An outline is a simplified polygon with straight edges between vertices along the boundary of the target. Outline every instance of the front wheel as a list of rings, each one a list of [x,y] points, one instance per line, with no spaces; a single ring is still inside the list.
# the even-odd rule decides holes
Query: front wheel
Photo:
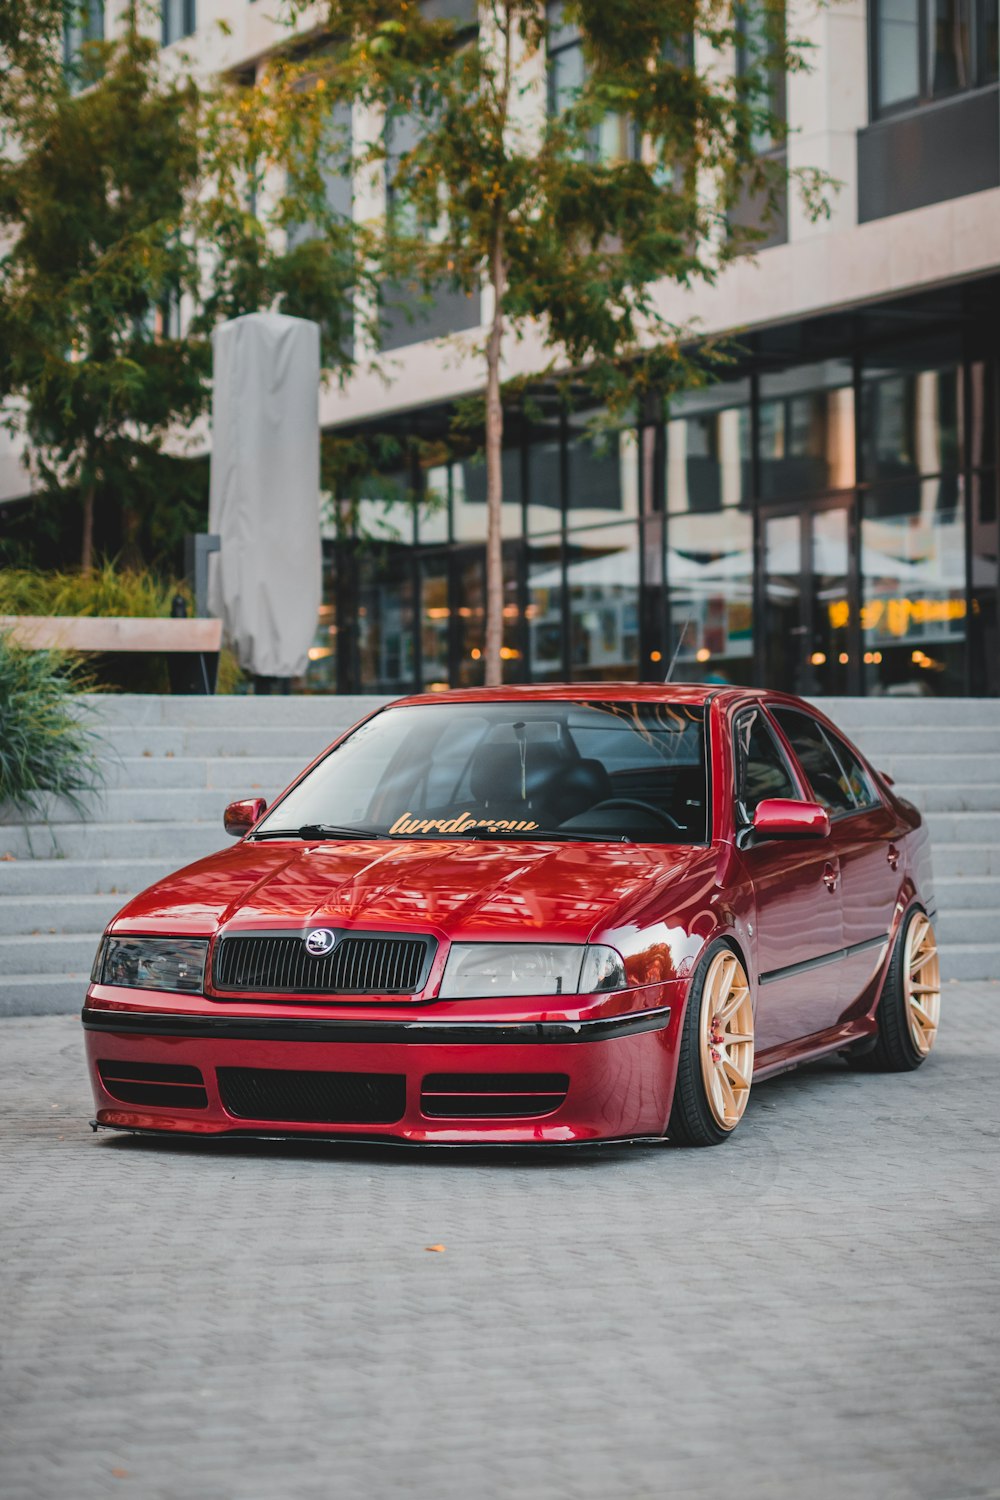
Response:
[[[731,947],[720,942],[707,951],[693,977],[681,1034],[677,1076],[667,1135],[680,1144],[703,1146],[722,1144],[737,1126],[745,1110],[751,1089],[754,1057],[754,1019],[748,979],[741,960]]]
[[[877,1012],[878,1031],[874,1048],[859,1054],[846,1054],[847,1064],[858,1071],[912,1071],[924,1062],[935,1042],[940,1018],[940,967],[936,937],[930,920],[922,909],[915,907],[909,913],[897,938]]]

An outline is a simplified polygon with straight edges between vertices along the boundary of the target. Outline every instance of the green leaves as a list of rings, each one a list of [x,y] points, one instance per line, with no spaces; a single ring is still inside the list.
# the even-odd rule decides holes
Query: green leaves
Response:
[[[0,802],[26,815],[35,810],[41,793],[52,793],[66,797],[74,807],[81,808],[81,793],[98,789],[102,783],[97,737],[84,723],[74,701],[79,690],[86,685],[79,671],[57,653],[26,651],[13,646],[7,633],[0,632]]]

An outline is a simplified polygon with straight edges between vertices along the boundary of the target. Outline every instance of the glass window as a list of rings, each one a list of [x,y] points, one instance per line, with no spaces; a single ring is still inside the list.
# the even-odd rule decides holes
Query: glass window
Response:
[[[547,99],[549,116],[557,117],[575,104],[586,82],[587,75],[581,34],[577,26],[564,22],[562,0],[550,0],[546,7],[548,30],[547,63]],[[607,111],[589,131],[589,150],[599,161],[613,162],[638,157],[639,143],[627,115]]]
[[[538,541],[529,548],[527,562],[528,616],[530,648],[531,676],[533,681],[562,680],[565,675],[563,664],[563,584],[561,539],[553,538],[550,542]]]
[[[487,474],[484,457],[479,454],[452,465],[452,498],[454,537],[456,541],[485,541],[487,529]],[[501,467],[502,471],[503,501],[501,508],[501,530],[504,537],[519,537],[522,533],[521,488],[521,454],[518,446],[503,448]]]
[[[639,549],[638,526],[630,524],[576,531],[567,536],[568,582],[570,609],[570,659],[572,680],[616,680],[637,675],[639,651]]]
[[[196,30],[196,0],[162,0],[162,44],[165,46],[191,35]]]
[[[916,100],[920,93],[920,0],[877,0],[875,11],[877,18],[877,57],[876,104],[880,111],[907,101]]]
[[[409,471],[397,470],[391,473],[366,475],[363,491],[357,502],[355,523],[358,536],[381,543],[413,543],[414,535],[416,498]]]
[[[447,556],[440,554],[432,554],[421,559],[421,643],[423,687],[425,691],[444,691],[450,686],[450,647],[451,613],[449,599],[449,573]]]
[[[785,757],[761,711],[755,708],[737,719],[735,737],[737,764],[737,798],[743,822],[750,823],[759,802],[769,798],[802,799]]]
[[[378,554],[365,558],[361,565],[358,618],[358,635],[361,683],[365,692],[398,693],[412,691],[414,687],[413,616],[413,585],[411,555],[407,552],[379,550]]]
[[[903,475],[954,472],[960,466],[960,441],[961,383],[959,367],[884,373],[874,370],[865,377],[862,393],[863,475],[868,480],[896,478]]]
[[[667,663],[675,657],[673,676],[678,680],[749,684],[753,679],[753,522],[749,508],[752,480],[749,383],[741,380],[672,398],[666,427],[665,482],[667,517],[666,573],[669,619]]]
[[[450,516],[449,498],[450,480],[448,464],[426,469],[424,473],[423,487],[418,516],[418,535],[421,544],[445,543],[449,540]]]
[[[568,526],[584,521],[595,524],[639,514],[639,476],[637,436],[632,429],[621,431],[601,426],[598,414],[583,411],[572,413],[568,420],[567,456],[568,472]]]
[[[930,94],[938,96],[973,87],[972,69],[971,0],[931,0],[929,38],[929,74]]]
[[[815,798],[833,816],[855,810],[856,801],[848,780],[820,724],[809,716],[796,710],[774,707],[771,712],[790,744]]]
[[[962,693],[966,625],[964,520],[955,485],[942,478],[878,488],[864,496],[861,528],[863,600],[861,614],[863,662],[868,693],[923,696]]]
[[[658,843],[705,843],[707,802],[703,710],[665,703],[557,701],[540,703],[452,703],[390,708],[359,727],[295,787],[256,833],[269,838],[311,823],[353,826],[381,837],[471,838],[539,835],[617,841],[623,837]],[[603,808],[603,803],[624,797],[640,806]]]
[[[736,7],[738,27],[737,60],[737,72],[744,75],[751,71],[756,73],[766,66],[768,81],[768,90],[765,97],[755,100],[755,107],[783,120],[786,113],[785,80],[783,69],[768,64],[775,48],[774,28],[776,16],[773,6],[765,6],[753,0]],[[771,130],[761,123],[753,130],[752,143],[757,154],[765,154],[778,144]]]
[[[762,499],[775,499],[850,487],[855,481],[854,403],[851,367],[844,361],[829,361],[822,364],[790,369],[779,374],[762,376],[760,387],[760,482]]]
[[[879,804],[880,800],[870,776],[858,757],[840,737],[827,732],[826,736],[832,745],[843,770],[846,781],[851,791],[855,804],[859,808],[869,807]]]
[[[75,71],[80,63],[82,48],[89,43],[103,41],[105,36],[104,0],[87,0],[84,4],[78,3],[67,15],[63,31],[63,57],[67,71]]]
[[[998,595],[1000,591],[1000,533],[998,529],[997,476],[993,472],[973,475],[970,504],[972,597],[969,650],[972,673],[971,690],[978,695],[1000,695],[1000,620],[998,616]]]
[[[561,422],[556,416],[548,420],[536,420],[529,429],[528,448],[528,490],[527,529],[529,534],[544,533],[559,529],[562,523],[561,435]]]
[[[485,561],[483,548],[461,553],[458,571],[459,596],[458,619],[458,644],[459,656],[457,686],[478,686],[484,682],[485,612]],[[516,558],[512,550],[505,548],[503,556],[504,582],[502,664],[502,675],[505,682],[521,680],[524,674],[519,638],[520,630]]]

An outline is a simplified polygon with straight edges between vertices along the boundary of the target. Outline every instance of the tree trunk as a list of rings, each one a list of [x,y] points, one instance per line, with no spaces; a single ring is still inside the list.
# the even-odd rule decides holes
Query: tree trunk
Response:
[[[91,483],[85,489],[83,495],[83,507],[81,553],[81,572],[86,573],[90,572],[93,566],[93,555],[95,488]]]
[[[503,495],[502,459],[503,429],[500,370],[503,332],[503,295],[506,281],[502,220],[498,217],[495,229],[490,269],[494,300],[493,320],[487,345],[486,440],[487,497],[485,659],[485,682],[487,686],[501,685],[502,680],[503,611],[504,591],[501,522]]]

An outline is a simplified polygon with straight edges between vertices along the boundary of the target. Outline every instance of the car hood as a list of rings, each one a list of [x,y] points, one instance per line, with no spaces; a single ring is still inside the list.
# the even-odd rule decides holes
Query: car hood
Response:
[[[704,847],[564,843],[490,843],[475,841],[370,841],[294,844],[247,840],[165,878],[130,902],[112,924],[117,932],[212,934],[223,926],[232,930],[298,928],[312,924],[367,929],[429,931],[448,938],[509,939],[524,935],[582,942],[615,928],[657,900],[710,854]]]

